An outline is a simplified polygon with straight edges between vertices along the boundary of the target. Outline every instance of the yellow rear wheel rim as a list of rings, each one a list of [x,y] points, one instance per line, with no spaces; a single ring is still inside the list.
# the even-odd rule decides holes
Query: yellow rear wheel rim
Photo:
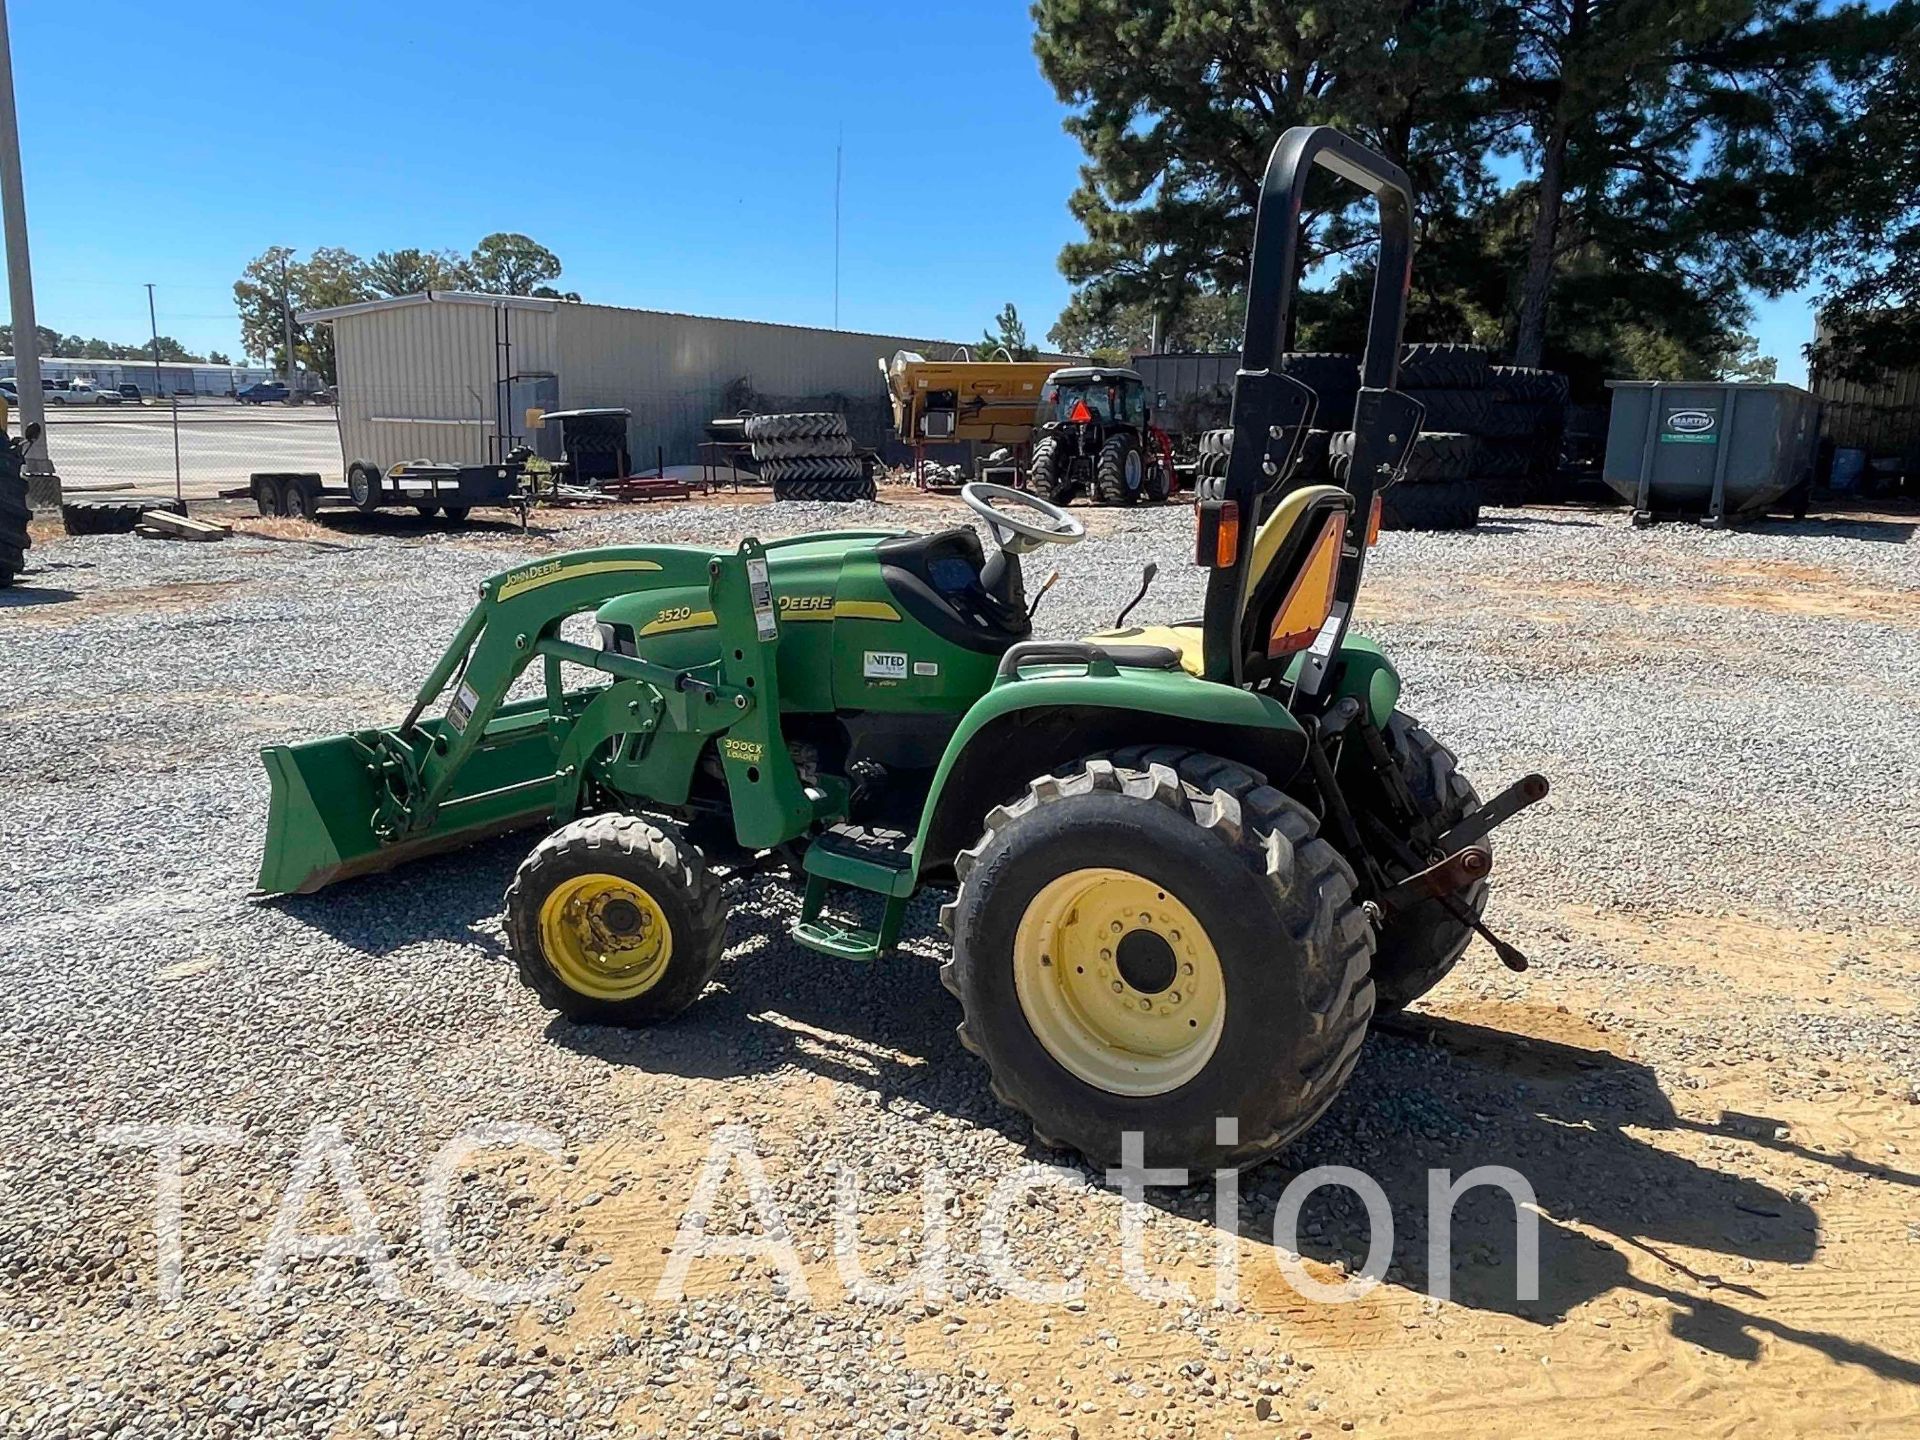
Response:
[[[630,880],[601,872],[566,879],[548,893],[539,910],[539,929],[545,959],[556,976],[574,992],[600,1000],[617,1001],[638,997],[657,985],[670,964],[673,947],[672,930],[661,907],[648,892]]]
[[[1051,1057],[1076,1077],[1109,1093],[1137,1096],[1164,1094],[1190,1081],[1206,1066],[1218,1045],[1227,1009],[1224,974],[1213,942],[1191,910],[1166,887],[1128,870],[1088,867],[1050,881],[1029,904],[1016,931],[1014,950],[1016,994],[1030,1028]]]

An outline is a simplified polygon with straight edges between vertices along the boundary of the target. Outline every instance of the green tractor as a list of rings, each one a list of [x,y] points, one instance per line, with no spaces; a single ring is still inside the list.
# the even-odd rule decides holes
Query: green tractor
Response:
[[[995,1095],[1029,1116],[1041,1140],[1113,1164],[1134,1131],[1146,1164],[1203,1168],[1259,1160],[1322,1114],[1349,1077],[1376,1009],[1407,1004],[1439,980],[1483,925],[1492,827],[1545,791],[1534,776],[1482,807],[1445,749],[1396,707],[1401,683],[1380,647],[1349,631],[1377,489],[1402,466],[1420,409],[1394,389],[1410,248],[1406,183],[1400,171],[1330,129],[1294,129],[1275,147],[1260,205],[1229,462],[1197,498],[1197,560],[1209,573],[1202,616],[1063,640],[1033,640],[1021,557],[1084,539],[1083,525],[1053,501],[986,484],[962,492],[995,543],[966,526],[926,535],[873,530],[814,535],[712,552],[670,545],[579,551],[494,576],[398,726],[263,752],[273,791],[261,891],[304,892],[515,827],[546,829],[508,888],[505,927],[520,976],[546,1006],[579,1023],[630,1026],[663,1021],[696,1001],[722,962],[728,918],[719,870],[783,861],[806,885],[794,939],[841,960],[876,960],[896,945],[910,899],[923,885],[955,887],[940,916],[952,943],[940,975],[959,1002],[960,1040],[989,1066]],[[1292,294],[1300,194],[1315,163],[1368,187],[1380,203],[1380,261],[1349,487],[1286,484],[1315,401],[1274,363]],[[591,612],[598,644],[563,635],[565,621]],[[537,663],[540,693],[510,700],[517,679]]]
[[[1106,506],[1166,501],[1176,484],[1170,441],[1164,431],[1152,424],[1143,377],[1124,368],[1074,367],[1054,371],[1045,382],[1039,397],[1029,471],[1029,488],[1061,506],[1085,494]]]

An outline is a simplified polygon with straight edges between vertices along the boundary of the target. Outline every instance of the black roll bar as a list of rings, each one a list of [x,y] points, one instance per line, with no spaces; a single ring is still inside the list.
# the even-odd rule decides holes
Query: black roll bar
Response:
[[[1271,442],[1296,435],[1313,417],[1314,395],[1280,370],[1285,335],[1297,295],[1302,215],[1308,181],[1317,165],[1368,191],[1377,202],[1378,256],[1355,421],[1355,441],[1348,487],[1354,498],[1335,603],[1338,624],[1317,643],[1306,668],[1323,676],[1359,588],[1371,505],[1379,481],[1398,470],[1418,426],[1421,409],[1396,391],[1412,259],[1412,201],[1409,180],[1398,166],[1328,126],[1290,128],[1277,142],[1266,166],[1256,212],[1243,345],[1232,410],[1234,443],[1223,484],[1200,499],[1202,534],[1217,533],[1218,516],[1230,505],[1239,522],[1237,553],[1231,566],[1215,566],[1209,578],[1203,624],[1206,677],[1238,684],[1244,681],[1239,624],[1262,496],[1289,455],[1285,448],[1270,456]],[[1316,677],[1302,674],[1303,688],[1317,692]]]

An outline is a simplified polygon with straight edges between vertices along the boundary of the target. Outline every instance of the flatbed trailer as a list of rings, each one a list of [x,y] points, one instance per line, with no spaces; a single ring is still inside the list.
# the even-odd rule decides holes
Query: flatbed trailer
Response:
[[[255,472],[244,490],[233,492],[236,497],[252,497],[260,514],[313,518],[321,509],[350,507],[368,513],[385,508],[410,508],[424,517],[442,514],[455,523],[465,520],[472,509],[484,507],[514,509],[525,526],[529,501],[523,486],[524,467],[518,460],[497,464],[461,466],[427,460],[396,463],[383,473],[366,461],[354,462],[343,485],[328,485],[314,472]]]

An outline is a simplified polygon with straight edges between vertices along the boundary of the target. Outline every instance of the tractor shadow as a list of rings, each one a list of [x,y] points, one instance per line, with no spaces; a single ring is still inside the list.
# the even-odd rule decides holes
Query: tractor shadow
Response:
[[[1730,1359],[1755,1360],[1766,1337],[1791,1341],[1892,1378],[1920,1384],[1920,1362],[1844,1337],[1773,1321],[1756,1267],[1813,1262],[1819,1251],[1819,1216],[1809,1204],[1756,1179],[1683,1156],[1658,1141],[1697,1131],[1900,1184],[1920,1186],[1920,1177],[1774,1140],[1777,1125],[1764,1117],[1725,1115],[1717,1125],[1680,1118],[1649,1067],[1606,1051],[1513,1034],[1436,1016],[1404,1015],[1375,1028],[1350,1086],[1318,1124],[1280,1156],[1241,1175],[1240,1236],[1271,1254],[1276,1203],[1292,1178],[1317,1165],[1347,1165],[1366,1171],[1388,1197],[1394,1228],[1389,1285],[1419,1295],[1434,1293],[1428,1268],[1429,1170],[1508,1166],[1527,1180],[1539,1218],[1538,1296],[1520,1299],[1516,1282],[1516,1207],[1504,1192],[1486,1186],[1463,1193],[1453,1210],[1449,1282],[1453,1303],[1550,1326],[1599,1296],[1629,1297],[1671,1311],[1674,1334]],[[959,1008],[938,982],[930,925],[909,936],[907,950],[861,974],[793,945],[785,933],[798,900],[779,883],[755,880],[732,910],[730,959],[714,988],[680,1020],[651,1030],[623,1031],[551,1022],[553,1043],[616,1065],[710,1079],[795,1069],[870,1091],[883,1105],[902,1100],[1000,1134],[1034,1158],[1074,1166],[1076,1157],[1035,1148],[1025,1123],[991,1097],[983,1068],[954,1038]],[[1334,1186],[1315,1191],[1301,1208],[1294,1246],[1309,1260],[1358,1268],[1371,1242],[1366,1211],[1354,1193]],[[1148,1189],[1147,1202],[1198,1225],[1214,1224],[1211,1186]]]

